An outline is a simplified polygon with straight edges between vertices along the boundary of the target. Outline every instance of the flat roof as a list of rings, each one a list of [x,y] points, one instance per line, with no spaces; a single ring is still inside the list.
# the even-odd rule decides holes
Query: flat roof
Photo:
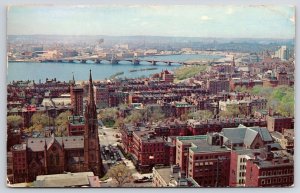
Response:
[[[34,183],[35,186],[38,187],[64,187],[79,186],[88,185],[90,184],[89,179],[90,176],[94,176],[93,172],[82,172],[78,173],[70,173],[62,174],[44,175],[40,175],[36,177],[36,181]]]

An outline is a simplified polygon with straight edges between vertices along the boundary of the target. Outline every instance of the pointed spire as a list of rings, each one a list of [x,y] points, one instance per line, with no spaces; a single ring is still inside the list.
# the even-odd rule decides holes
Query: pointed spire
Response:
[[[91,68],[90,71],[90,75],[89,80],[91,84],[92,81],[92,77]]]
[[[75,84],[75,82],[74,71],[73,73],[72,71],[73,76],[73,80]]]
[[[89,85],[89,102],[90,104],[94,104],[95,103],[94,100],[94,95],[93,84],[92,77],[91,68],[90,70]]]

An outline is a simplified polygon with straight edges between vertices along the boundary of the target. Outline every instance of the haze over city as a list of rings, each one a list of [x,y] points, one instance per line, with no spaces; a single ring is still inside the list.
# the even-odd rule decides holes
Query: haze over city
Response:
[[[295,8],[291,6],[194,6],[196,5],[148,6],[135,5],[129,6],[110,6],[105,5],[101,6],[29,6],[31,7],[18,6],[8,7],[8,17],[7,32],[8,35],[32,35],[36,34],[57,35],[102,35],[125,36],[143,35],[148,36],[172,36],[195,37],[214,37],[237,38],[279,38],[290,39],[295,37]]]

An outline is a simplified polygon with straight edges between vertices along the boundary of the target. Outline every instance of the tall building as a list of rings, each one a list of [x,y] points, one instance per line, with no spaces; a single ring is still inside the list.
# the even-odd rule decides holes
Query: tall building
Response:
[[[83,114],[83,88],[81,86],[75,85],[75,80],[73,75],[73,81],[71,81],[70,94],[71,92],[71,104],[73,112],[73,115],[82,116]]]
[[[94,89],[95,101],[97,107],[101,109],[106,108],[109,106],[109,93],[108,89],[106,85],[95,85],[93,89]]]
[[[96,111],[96,107],[94,102],[94,98],[92,77],[90,71],[89,90],[89,94],[88,101],[85,112],[85,119],[84,136],[73,136],[55,137],[55,136],[39,138],[27,138],[24,143],[14,145],[11,149],[12,154],[13,170],[12,183],[29,182],[34,181],[38,175],[59,174],[65,172],[92,172],[97,176],[102,176],[102,163],[100,151],[100,147],[98,133],[98,124]]]
[[[282,60],[289,60],[290,56],[290,50],[286,47],[288,46],[281,46],[276,52],[275,50],[275,54],[274,57],[276,58],[280,58]]]

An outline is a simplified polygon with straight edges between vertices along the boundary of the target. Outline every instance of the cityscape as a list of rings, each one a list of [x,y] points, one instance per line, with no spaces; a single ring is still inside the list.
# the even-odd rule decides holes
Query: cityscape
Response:
[[[32,187],[36,188],[57,187],[89,187],[98,188],[121,187],[176,188],[293,187],[294,183],[294,111],[295,31],[295,8],[291,6],[145,6],[99,6],[94,7],[86,6],[10,6],[7,13],[7,179],[7,187]]]

